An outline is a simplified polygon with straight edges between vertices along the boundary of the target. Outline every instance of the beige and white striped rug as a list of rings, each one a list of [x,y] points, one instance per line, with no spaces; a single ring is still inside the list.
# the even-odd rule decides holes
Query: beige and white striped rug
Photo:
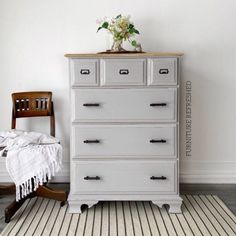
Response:
[[[87,210],[81,214],[67,214],[68,206],[60,207],[60,203],[55,201],[38,198],[27,201],[2,232],[2,236],[18,235],[20,236],[27,235],[31,236],[48,235],[57,235],[100,236],[163,236],[188,235],[197,236],[199,235],[208,236],[236,236],[236,217],[217,196],[207,195],[192,196],[191,195],[182,196],[184,200],[182,208],[184,214],[168,214],[166,208],[160,209],[149,202],[102,202]]]

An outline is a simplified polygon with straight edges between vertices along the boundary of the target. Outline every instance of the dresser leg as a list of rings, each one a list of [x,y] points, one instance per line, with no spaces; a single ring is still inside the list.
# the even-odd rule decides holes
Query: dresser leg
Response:
[[[169,205],[169,209],[168,212],[171,213],[176,213],[174,214],[182,213],[181,207],[182,203],[182,199],[178,201],[168,202],[156,201],[152,201],[152,203],[156,205],[160,208],[162,208],[164,204],[165,204]]]
[[[75,200],[77,201],[70,201],[69,199],[68,203],[69,201],[69,213],[80,213],[78,214],[85,212],[83,211],[87,209],[88,208],[89,208],[98,203],[98,201],[81,201]]]
[[[176,213],[174,214],[182,213],[181,206],[183,204],[179,203],[172,203],[170,204],[169,205],[169,213]]]

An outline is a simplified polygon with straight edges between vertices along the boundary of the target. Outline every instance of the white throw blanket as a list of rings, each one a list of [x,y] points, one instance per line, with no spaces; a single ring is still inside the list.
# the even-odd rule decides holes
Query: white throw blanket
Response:
[[[8,131],[0,132],[0,150],[1,148],[0,155],[7,152],[6,161],[6,167],[9,174],[16,186],[16,201],[18,201],[22,198],[26,196],[34,191],[41,185],[51,179],[51,176],[54,176],[56,172],[60,170],[62,163],[62,148],[57,139],[51,136],[45,134],[34,132],[26,132],[18,130],[12,130]]]

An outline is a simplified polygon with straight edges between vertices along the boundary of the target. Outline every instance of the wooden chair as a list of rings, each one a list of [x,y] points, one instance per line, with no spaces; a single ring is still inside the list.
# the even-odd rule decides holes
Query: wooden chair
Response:
[[[55,120],[53,104],[52,99],[52,92],[44,92],[40,91],[38,92],[29,92],[13,93],[12,96],[13,107],[12,114],[12,119],[11,128],[15,130],[16,124],[16,118],[33,117],[50,117],[50,135],[55,137]],[[37,196],[56,200],[61,201],[61,207],[65,204],[68,194],[66,191],[56,190],[51,189],[45,185],[38,187],[38,189],[26,197],[17,202],[15,201],[10,204],[5,210],[5,221],[6,223],[10,222],[11,217],[12,217],[25,201],[26,199],[35,197]],[[10,194],[15,193],[15,185],[14,184],[7,186],[0,186],[0,195]]]

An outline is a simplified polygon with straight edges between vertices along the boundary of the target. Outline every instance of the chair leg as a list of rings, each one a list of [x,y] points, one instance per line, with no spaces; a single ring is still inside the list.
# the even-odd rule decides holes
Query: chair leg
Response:
[[[65,191],[52,189],[46,186],[41,186],[36,190],[35,195],[39,197],[42,197],[59,201],[61,201],[61,206],[65,205],[66,200],[67,202],[68,193]]]
[[[14,200],[9,206],[5,208],[5,222],[8,223],[9,223],[12,217],[22,205],[25,201],[28,198],[24,198],[17,202]]]
[[[13,184],[9,185],[0,185],[0,195],[8,195],[15,194],[15,185]]]
[[[55,190],[50,188],[46,186],[40,186],[35,192],[31,194],[17,202],[15,200],[6,208],[5,209],[5,222],[8,223],[9,223],[12,217],[27,199],[29,198],[36,197],[34,196],[42,197],[59,201],[61,201],[61,206],[64,206],[68,196],[68,192],[60,190]]]

